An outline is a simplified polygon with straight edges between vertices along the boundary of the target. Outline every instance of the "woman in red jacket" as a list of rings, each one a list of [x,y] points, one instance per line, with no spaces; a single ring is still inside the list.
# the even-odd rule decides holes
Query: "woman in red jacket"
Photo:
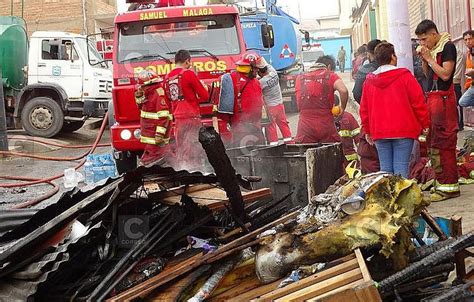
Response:
[[[366,139],[371,144],[375,143],[379,157],[381,171],[397,174],[407,178],[409,162],[414,142],[422,132],[426,132],[430,125],[430,120],[423,92],[415,78],[408,69],[396,67],[397,61],[393,45],[384,41],[375,48],[375,59],[380,66],[374,73],[368,75],[363,90],[360,109],[360,113],[363,130],[366,134]]]

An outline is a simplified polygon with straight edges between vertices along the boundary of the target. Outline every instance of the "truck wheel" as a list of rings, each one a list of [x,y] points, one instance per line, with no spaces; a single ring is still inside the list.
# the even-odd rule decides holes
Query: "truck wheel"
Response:
[[[83,121],[65,121],[61,130],[61,132],[70,133],[79,130],[83,126],[85,122]]]
[[[120,175],[134,170],[137,168],[137,154],[133,152],[123,151],[125,152],[119,152],[115,151],[114,153],[114,157],[118,174]]]
[[[23,127],[27,133],[33,136],[45,137],[49,138],[54,136],[60,132],[63,126],[64,120],[64,114],[58,103],[49,97],[37,97],[28,101],[23,108],[21,114],[21,119]]]

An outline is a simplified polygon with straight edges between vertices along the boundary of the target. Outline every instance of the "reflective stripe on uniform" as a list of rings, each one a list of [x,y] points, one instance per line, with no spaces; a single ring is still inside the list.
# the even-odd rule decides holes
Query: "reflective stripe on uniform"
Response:
[[[161,87],[157,89],[156,90],[157,94],[160,96],[164,96],[165,94],[165,92],[163,88]]]
[[[161,126],[157,126],[156,129],[156,133],[164,135],[165,133],[166,135],[167,129],[167,128]]]
[[[167,118],[171,121],[173,117],[172,116],[168,110],[161,110],[163,111],[155,112],[151,112],[141,111],[140,116],[141,118],[150,119],[156,119]]]
[[[342,137],[354,137],[360,134],[360,128],[357,128],[351,131],[349,130],[341,130],[338,132],[341,138]]]
[[[351,161],[358,160],[358,157],[357,153],[353,153],[353,154],[346,155],[345,158],[348,160],[346,161]]]
[[[453,184],[441,184],[437,182],[435,182],[434,189],[438,191],[448,193],[459,192],[460,190],[460,188],[459,183]]]
[[[474,170],[469,173],[470,178],[474,179]]]
[[[145,102],[145,97],[144,95],[140,97],[135,97],[135,100],[137,104],[141,104]]]
[[[341,137],[351,137],[351,131],[347,130],[341,130],[338,132]]]
[[[170,139],[169,138],[165,139],[158,139],[158,140],[154,137],[149,137],[141,136],[140,138],[140,142],[145,144],[156,145],[165,145],[169,143],[170,141]]]

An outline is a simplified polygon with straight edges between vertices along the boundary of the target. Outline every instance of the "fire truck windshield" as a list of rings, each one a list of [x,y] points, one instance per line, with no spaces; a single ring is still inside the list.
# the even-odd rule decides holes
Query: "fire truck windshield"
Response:
[[[240,53],[240,46],[235,21],[234,15],[214,15],[195,18],[191,21],[181,22],[170,22],[166,23],[154,21],[144,22],[136,22],[124,23],[120,25],[118,49],[118,55],[117,59],[119,63],[125,62],[146,60],[152,57],[163,57],[168,59],[172,59],[174,53],[181,49],[198,49],[201,51],[190,53],[194,56],[199,56],[206,52],[216,56],[225,55],[234,55]]]

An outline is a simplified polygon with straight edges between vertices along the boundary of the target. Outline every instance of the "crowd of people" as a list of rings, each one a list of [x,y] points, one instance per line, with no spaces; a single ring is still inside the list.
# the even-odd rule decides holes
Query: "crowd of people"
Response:
[[[474,31],[464,32],[464,42],[469,51],[464,55],[454,46],[448,33],[440,33],[432,21],[424,20],[416,28],[417,40],[413,41],[414,73],[406,68],[397,67],[397,55],[393,44],[375,39],[358,48],[352,67],[352,77],[355,81],[353,92],[354,100],[360,104],[360,126],[354,116],[345,110],[349,97],[349,92],[343,81],[335,72],[337,66],[344,72],[345,51],[341,46],[337,61],[331,56],[321,56],[312,67],[296,77],[296,100],[299,113],[297,132],[293,138],[286,115],[277,72],[265,59],[254,52],[248,51],[236,64],[236,70],[222,76],[218,98],[211,98],[209,91],[213,89],[200,81],[192,69],[192,57],[187,50],[177,51],[175,58],[176,68],[162,79],[148,70],[139,76],[140,84],[136,91],[136,101],[141,110],[142,126],[142,141],[146,146],[142,161],[144,165],[174,160],[174,168],[197,168],[202,165],[205,157],[202,148],[198,142],[198,131],[202,125],[200,103],[207,101],[215,101],[213,116],[225,122],[230,135],[225,144],[229,147],[238,147],[266,144],[279,145],[278,128],[285,144],[341,143],[345,157],[344,165],[358,168],[364,173],[383,171],[400,175],[406,178],[415,178],[423,182],[432,181],[431,201],[440,201],[460,195],[456,148],[458,131],[462,126],[462,111],[458,107],[474,105],[472,50],[474,46]],[[267,123],[262,123],[262,116],[268,116]]]
[[[203,170],[205,163],[205,153],[199,142],[199,129],[203,126],[200,104],[217,100],[213,112],[214,117],[224,121],[226,125],[225,129],[215,129],[228,132],[223,138],[227,147],[242,147],[251,145],[278,144],[278,128],[281,131],[284,143],[290,143],[292,136],[285,113],[278,75],[274,68],[255,52],[246,52],[236,64],[236,70],[222,77],[218,92],[218,97],[212,97],[210,91],[216,91],[201,81],[193,70],[191,54],[186,50],[178,50],[175,55],[175,68],[162,78],[148,69],[138,75],[138,86],[135,93],[136,102],[140,110],[141,124],[141,142],[146,145],[140,162],[146,166],[156,164],[169,165],[178,170]],[[266,112],[269,120],[262,128],[262,112]]]
[[[370,41],[367,46],[369,63],[353,73],[355,84],[353,93],[355,100],[360,103],[361,131],[368,145],[358,151],[376,151],[377,157],[372,157],[372,162],[379,161],[380,168],[374,164],[372,169],[367,169],[367,165],[362,162],[366,159],[360,154],[361,165],[363,172],[385,171],[416,179],[424,183],[432,182],[431,201],[440,201],[460,195],[459,176],[474,178],[472,158],[463,158],[459,164],[457,150],[457,132],[463,127],[462,114],[462,107],[472,106],[471,87],[472,68],[471,57],[473,31],[464,32],[465,45],[469,50],[465,57],[453,44],[448,33],[440,33],[432,20],[423,20],[417,27],[415,32],[418,44],[413,43],[414,57],[413,75],[408,69],[397,67],[397,57],[392,44],[376,40]],[[463,95],[461,84],[465,82]],[[370,43],[376,46],[369,48]]]

